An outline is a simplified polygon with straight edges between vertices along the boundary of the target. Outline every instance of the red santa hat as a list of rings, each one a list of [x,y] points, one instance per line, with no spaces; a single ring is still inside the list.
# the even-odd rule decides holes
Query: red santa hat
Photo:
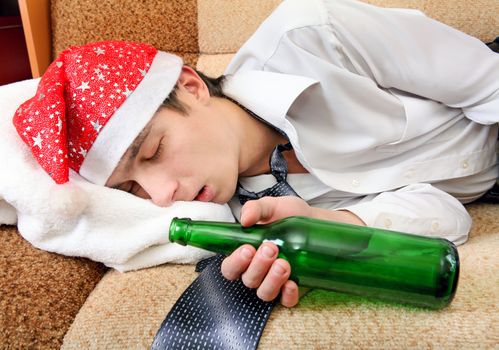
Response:
[[[12,119],[17,131],[43,169],[59,184],[67,182],[69,178],[69,167],[94,184],[104,185],[121,158],[136,137],[149,121],[176,84],[183,64],[179,57],[160,51],[147,44],[115,41],[109,41],[68,48],[50,65],[41,79],[35,96],[21,105]]]

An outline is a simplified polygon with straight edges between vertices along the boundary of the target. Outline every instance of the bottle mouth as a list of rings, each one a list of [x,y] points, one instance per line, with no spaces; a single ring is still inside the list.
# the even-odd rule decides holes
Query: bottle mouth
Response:
[[[441,308],[449,305],[455,296],[458,284],[460,272],[460,261],[458,251],[455,245],[451,242],[447,241],[449,245],[446,254],[442,257],[440,265],[440,277],[438,281],[438,288],[435,295],[440,301],[440,304],[436,308]]]
[[[450,242],[449,241],[450,245],[449,254],[445,257],[449,265],[450,265],[449,270],[454,271],[453,278],[450,284],[449,289],[449,303],[454,298],[457,288],[459,279],[460,271],[460,263],[459,254],[457,249],[454,243]]]
[[[169,230],[169,238],[170,242],[177,243],[185,246],[190,239],[191,231],[191,218],[178,218],[176,217],[172,219]]]

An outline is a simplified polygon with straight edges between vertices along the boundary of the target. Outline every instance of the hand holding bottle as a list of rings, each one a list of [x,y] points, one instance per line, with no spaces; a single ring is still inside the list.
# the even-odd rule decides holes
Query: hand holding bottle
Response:
[[[257,288],[257,294],[262,300],[269,301],[275,299],[281,291],[280,301],[283,306],[292,307],[298,303],[299,297],[307,292],[309,288],[299,288],[295,282],[289,279],[291,268],[288,262],[283,259],[277,258],[278,249],[275,244],[268,242],[261,245],[257,251],[250,245],[243,245],[224,260],[221,269],[223,276],[230,280],[241,278],[244,284],[250,288]],[[248,201],[242,208],[240,221],[242,226],[247,227],[257,224],[267,224],[291,216],[322,217],[326,214],[341,214],[310,207],[303,199],[293,196],[285,196],[283,197],[265,197],[258,200]],[[347,222],[338,216],[334,218]]]
[[[225,278],[232,280],[240,278],[245,285],[250,288],[257,288],[257,296],[263,300],[268,301],[275,299],[281,291],[280,301],[283,306],[292,307],[297,304],[301,295],[305,294],[308,288],[299,288],[295,282],[289,279],[291,272],[291,267],[286,260],[277,258],[278,248],[275,244],[268,242],[261,245],[257,251],[250,245],[243,245],[224,260],[222,264],[221,271]],[[300,216],[320,218],[355,224],[364,224],[358,218],[351,213],[343,211],[333,211],[310,207],[303,199],[293,196],[284,196],[282,197],[265,197],[258,200],[248,201],[242,208],[240,221],[242,226],[247,227],[257,224],[268,224],[278,220],[292,216]]]
[[[275,299],[281,291],[280,301],[283,306],[292,307],[298,303],[300,294],[297,284],[289,278],[292,269],[287,261],[278,257],[278,247],[269,241],[260,246],[257,251],[252,245],[244,245],[240,247],[223,261],[221,271],[225,278],[232,280],[241,278],[243,283],[250,288],[257,288],[257,296],[263,300],[268,301]],[[258,200],[248,202],[243,206],[240,219],[242,226],[247,227],[257,224],[267,224],[291,216],[310,216],[311,207],[305,201],[297,197],[265,197]]]
[[[283,306],[292,307],[298,303],[299,297],[298,285],[293,281],[289,279],[291,268],[288,262],[281,258],[277,258],[278,252],[278,247],[269,241],[261,245],[258,250],[249,244],[241,246],[223,261],[221,269],[223,276],[230,280],[234,280],[240,277],[243,283],[250,288],[257,288],[257,295],[261,300],[270,301],[276,298],[281,291],[281,297],[280,301]]]

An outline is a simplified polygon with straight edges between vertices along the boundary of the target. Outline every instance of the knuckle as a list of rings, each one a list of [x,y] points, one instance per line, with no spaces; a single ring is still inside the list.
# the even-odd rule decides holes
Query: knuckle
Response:
[[[298,289],[295,283],[289,281],[284,284],[282,291],[281,302],[281,304],[284,306],[289,308],[293,307],[298,304],[299,297],[298,296]]]
[[[247,274],[243,274],[241,278],[242,281],[245,286],[249,288],[257,288],[259,285],[260,284],[258,280],[253,276]]]
[[[274,298],[273,294],[268,291],[263,289],[264,288],[259,288],[257,291],[257,295],[261,300],[266,301],[272,301]]]
[[[238,278],[238,275],[236,271],[232,268],[224,261],[222,264],[221,268],[221,272],[224,277],[229,280],[233,280]]]
[[[235,254],[233,253],[222,261],[221,268],[221,272],[223,276],[227,279],[232,280],[239,278],[244,271],[247,266],[247,262],[243,261],[246,260],[239,255],[241,254]]]
[[[232,280],[238,279],[237,278],[237,274],[236,274],[232,272],[223,272],[222,270],[222,275],[223,275],[225,279],[233,281]]]

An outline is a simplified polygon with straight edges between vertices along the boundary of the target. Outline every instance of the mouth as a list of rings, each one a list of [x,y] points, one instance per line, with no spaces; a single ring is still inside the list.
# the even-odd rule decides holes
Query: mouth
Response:
[[[215,195],[213,191],[207,186],[203,186],[194,199],[195,200],[197,201],[208,202],[212,201]]]

